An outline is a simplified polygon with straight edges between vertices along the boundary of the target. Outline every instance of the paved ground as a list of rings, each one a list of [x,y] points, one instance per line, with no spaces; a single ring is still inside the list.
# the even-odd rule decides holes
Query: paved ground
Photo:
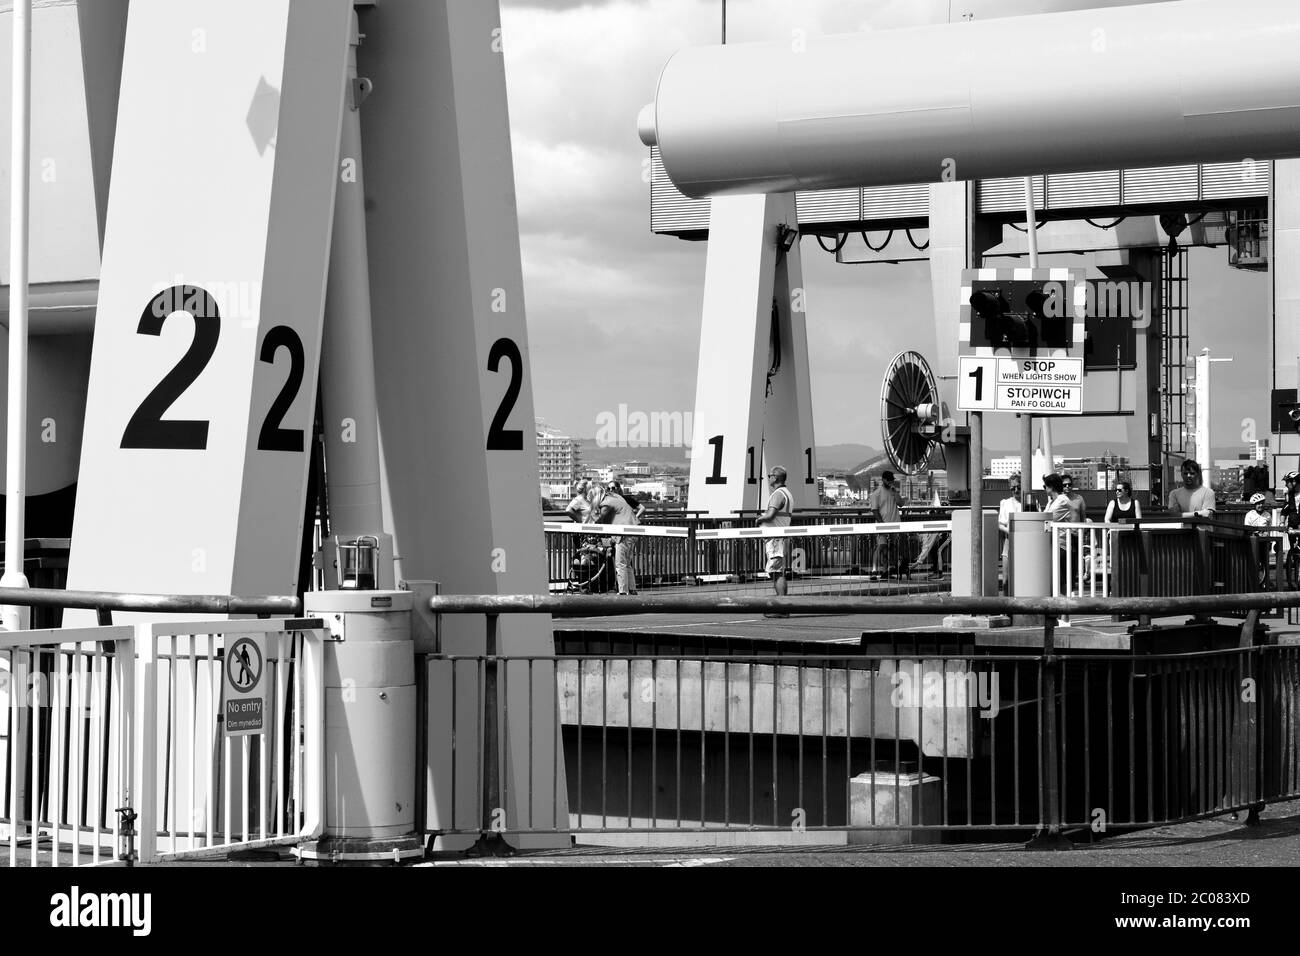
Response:
[[[886,614],[797,614],[783,619],[767,619],[760,615],[731,612],[718,614],[649,613],[633,616],[597,616],[556,619],[554,626],[559,631],[587,631],[649,634],[761,638],[857,644],[864,631],[917,632],[952,632],[944,624],[944,615]],[[1056,628],[1057,647],[1082,646],[1119,647],[1133,622],[1098,616],[1072,619],[1069,626]],[[995,645],[1042,646],[1042,627],[1035,625],[992,629],[977,633],[977,643]],[[1264,619],[1270,629],[1286,639],[1300,639],[1300,627],[1287,625],[1284,618]],[[1157,619],[1156,624],[1184,623],[1186,616]],[[1222,623],[1239,627],[1241,620],[1223,619]],[[960,627],[955,630],[966,631],[970,628]]]
[[[415,863],[419,867],[952,867],[1249,867],[1272,866],[1300,867],[1300,800],[1267,807],[1258,825],[1249,826],[1226,815],[1197,821],[1093,838],[1087,831],[1068,834],[1071,849],[1026,849],[1022,844],[1005,842],[915,847],[858,846],[796,847],[704,847],[665,849],[581,847],[525,854],[506,858],[451,857]],[[297,863],[290,850],[276,848],[167,864],[185,867],[295,867]],[[41,865],[49,865],[48,853],[41,853]],[[25,848],[19,862],[25,866],[28,859]],[[61,853],[61,866],[72,862]]]
[[[1073,850],[1028,850],[1017,844],[972,844],[918,848],[882,847],[774,848],[701,848],[655,851],[588,848],[548,852],[505,859],[456,859],[429,861],[422,866],[680,866],[989,867],[1221,867],[1300,866],[1300,800],[1267,808],[1258,826],[1248,826],[1227,816],[1105,837],[1089,843],[1088,834],[1071,834]]]

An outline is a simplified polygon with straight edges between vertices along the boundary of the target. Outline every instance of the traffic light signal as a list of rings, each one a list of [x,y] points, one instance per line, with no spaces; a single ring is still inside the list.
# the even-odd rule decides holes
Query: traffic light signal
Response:
[[[1300,431],[1300,403],[1296,389],[1273,389],[1272,394],[1272,412],[1271,431],[1276,434],[1282,434]]]
[[[969,302],[972,309],[971,345],[1003,349],[1067,349],[1073,347],[1074,311],[1065,300],[1065,285],[1058,282],[1011,281],[1007,282],[974,282]]]
[[[1271,490],[1269,482],[1269,469],[1267,464],[1261,464],[1247,467],[1242,472],[1243,485],[1242,497],[1247,500],[1256,492],[1266,493]]]

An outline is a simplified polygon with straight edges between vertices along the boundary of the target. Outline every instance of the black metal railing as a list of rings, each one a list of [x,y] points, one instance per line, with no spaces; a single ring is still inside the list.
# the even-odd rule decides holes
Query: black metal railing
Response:
[[[792,591],[807,593],[891,594],[948,590],[946,575],[951,566],[950,535],[946,530],[929,533],[910,531],[809,537],[791,545],[785,558]],[[709,539],[700,532],[753,528],[759,512],[744,512],[730,518],[686,517],[657,512],[642,521],[645,526],[686,528],[684,537],[639,536],[636,546],[635,569],[638,590],[707,590],[712,592],[759,593],[770,587],[764,543],[757,539]],[[549,529],[545,535],[550,590],[586,593],[597,590],[583,586],[603,563],[612,563],[613,554],[592,552],[600,543],[600,536],[585,536]],[[815,526],[875,523],[875,515],[864,509],[828,509],[794,513],[793,526]],[[908,510],[905,522],[950,521],[950,510]],[[608,587],[613,578],[612,566],[599,581]]]
[[[1006,613],[1044,615],[1042,647],[993,649],[968,642],[932,648],[923,634],[914,648],[861,646],[765,653],[740,643],[729,654],[684,652],[661,634],[653,647],[591,647],[555,656],[429,655],[423,662],[452,732],[429,745],[431,762],[455,768],[430,829],[435,834],[761,832],[777,840],[802,831],[842,831],[850,842],[902,842],[998,831],[1055,840],[1072,828],[1102,833],[1236,811],[1256,814],[1264,804],[1300,796],[1300,646],[1272,644],[1253,616],[1242,626],[1199,624],[1197,634],[1172,628],[1167,651],[1156,651],[1163,636],[1106,652],[1061,652],[1055,644],[1056,615],[1098,613],[1211,615],[1226,609],[1257,612],[1273,604],[1300,605],[1299,594],[1085,600],[1041,598],[688,598],[660,596],[620,600],[619,613],[787,610],[796,613]],[[599,597],[443,596],[431,600],[435,614],[484,614],[493,641],[500,614],[586,615]]]

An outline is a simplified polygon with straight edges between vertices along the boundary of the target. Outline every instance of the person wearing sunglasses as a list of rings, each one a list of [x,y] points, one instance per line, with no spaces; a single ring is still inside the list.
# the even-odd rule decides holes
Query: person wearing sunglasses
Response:
[[[1108,503],[1104,520],[1105,524],[1131,524],[1141,520],[1142,516],[1140,504],[1132,496],[1132,489],[1131,482],[1127,480],[1121,480],[1116,483],[1116,493],[1114,499]]]

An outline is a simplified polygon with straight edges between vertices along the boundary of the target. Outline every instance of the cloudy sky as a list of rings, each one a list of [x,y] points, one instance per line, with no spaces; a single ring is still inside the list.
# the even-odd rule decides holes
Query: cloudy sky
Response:
[[[639,108],[652,99],[658,75],[671,53],[684,46],[719,42],[720,0],[501,0],[536,413],[573,436],[594,437],[598,415],[625,402],[633,410],[689,411],[693,407],[706,246],[650,233],[649,185],[642,175],[648,151],[638,140],[634,124]],[[855,442],[880,446],[878,399],[881,376],[890,358],[903,348],[934,351],[927,263],[841,267],[810,238],[802,241],[817,444]],[[1269,324],[1266,276],[1228,270],[1226,249],[1195,250],[1191,259],[1192,350],[1206,346],[1236,361],[1215,367],[1214,446],[1236,446],[1244,417],[1256,417],[1268,429]],[[729,0],[728,42],[766,41],[789,37],[796,27],[815,35],[904,22],[925,0]],[[1123,438],[1122,425],[1082,420],[1058,424],[1056,442]],[[991,415],[988,444],[1011,449],[1017,440],[1012,416]]]

